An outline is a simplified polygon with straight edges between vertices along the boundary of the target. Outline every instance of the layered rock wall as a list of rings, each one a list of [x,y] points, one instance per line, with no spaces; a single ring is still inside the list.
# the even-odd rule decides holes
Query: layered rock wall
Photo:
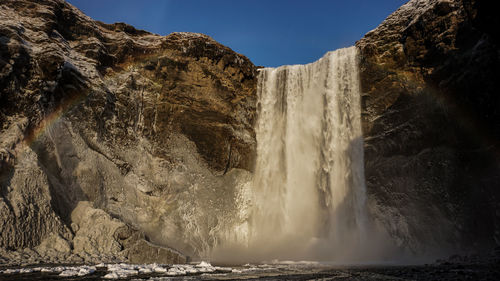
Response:
[[[192,33],[175,33],[161,37],[122,23],[106,24],[94,21],[66,2],[57,0],[31,1],[7,0],[0,3],[0,217],[0,248],[10,251],[20,249],[37,249],[41,259],[48,260],[47,255],[77,261],[128,259],[134,262],[151,261],[151,252],[158,253],[156,259],[163,262],[183,262],[185,257],[167,246],[175,247],[188,254],[196,254],[215,243],[210,233],[218,221],[204,222],[209,214],[222,218],[233,206],[210,204],[220,198],[221,190],[229,198],[235,195],[235,186],[252,171],[255,148],[254,130],[256,69],[249,60],[205,35]],[[52,245],[69,245],[58,251],[47,251]]]

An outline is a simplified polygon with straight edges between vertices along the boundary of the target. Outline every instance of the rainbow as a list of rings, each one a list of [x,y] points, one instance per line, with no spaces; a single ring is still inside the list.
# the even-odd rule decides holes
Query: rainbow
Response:
[[[50,128],[59,120],[63,117],[65,113],[66,113],[77,105],[84,101],[87,96],[88,89],[87,91],[82,92],[74,94],[69,97],[64,99],[63,102],[58,105],[37,124],[37,125],[30,128],[29,129],[30,125],[28,125],[28,129],[24,136],[22,140],[18,141],[13,150],[14,157],[21,155],[25,150],[32,146],[33,143],[37,140]]]

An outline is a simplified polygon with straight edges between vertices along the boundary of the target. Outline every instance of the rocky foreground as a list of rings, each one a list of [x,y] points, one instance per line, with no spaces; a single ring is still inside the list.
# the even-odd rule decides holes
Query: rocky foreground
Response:
[[[456,255],[447,260],[441,260],[433,264],[410,266],[393,264],[389,265],[368,265],[348,266],[325,264],[314,262],[275,262],[267,264],[250,264],[234,266],[214,266],[206,262],[202,262],[194,264],[172,265],[151,264],[147,265],[113,264],[103,264],[76,266],[35,266],[19,268],[0,268],[0,280],[54,280],[71,278],[73,280],[130,279],[137,280],[172,280],[177,278],[184,280],[319,280],[498,280],[500,276],[500,248],[486,256],[460,256]]]

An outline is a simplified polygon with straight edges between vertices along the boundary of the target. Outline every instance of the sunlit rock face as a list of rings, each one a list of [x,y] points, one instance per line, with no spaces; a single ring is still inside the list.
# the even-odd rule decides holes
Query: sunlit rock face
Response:
[[[64,1],[17,1],[3,1],[0,5],[0,218],[0,247],[9,251],[46,245],[38,253],[30,253],[33,259],[59,261],[125,260],[129,258],[135,262],[150,261],[152,252],[163,255],[155,258],[163,262],[181,262],[186,260],[184,256],[165,247],[170,246],[190,255],[197,255],[217,242],[212,229],[230,224],[236,185],[247,178],[253,168],[256,141],[254,132],[256,73],[254,65],[245,57],[201,34],[179,33],[161,36],[142,31],[121,23],[109,25],[94,21]],[[47,256],[45,248],[65,243],[71,247]]]
[[[440,254],[461,250],[479,250],[491,247],[500,241],[499,198],[499,179],[500,99],[497,82],[500,73],[499,50],[498,19],[490,1],[458,0],[452,1],[412,0],[387,18],[379,27],[365,35],[356,45],[360,48],[363,119],[363,129],[365,137],[365,167],[370,210],[376,214],[399,244],[421,254]]]

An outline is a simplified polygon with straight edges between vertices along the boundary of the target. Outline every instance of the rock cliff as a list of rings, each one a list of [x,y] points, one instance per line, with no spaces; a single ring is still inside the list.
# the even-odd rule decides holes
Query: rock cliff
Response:
[[[136,29],[124,23],[106,24],[92,20],[63,0],[4,0],[0,5],[0,263],[129,261],[136,262],[184,263],[189,255],[203,255],[244,218],[239,218],[237,202],[243,200],[246,185],[251,179],[255,156],[256,68],[248,59],[202,34],[178,33],[162,36]],[[391,15],[378,27],[356,43],[360,53],[365,164],[369,209],[401,247],[419,254],[440,254],[462,250],[479,250],[500,243],[500,183],[499,138],[500,102],[496,82],[500,69],[498,19],[490,1],[468,0],[411,0]]]
[[[0,4],[0,246],[0,256],[19,262],[50,261],[66,261],[129,260],[133,262],[150,262],[151,258],[166,263],[186,261],[186,257],[168,246],[189,254],[196,254],[213,243],[209,231],[218,224],[217,220],[208,221],[207,213],[222,220],[229,207],[216,204],[222,190],[228,198],[235,195],[236,180],[249,174],[253,166],[255,139],[254,134],[256,69],[249,60],[205,35],[192,33],[175,33],[165,36],[152,34],[122,23],[106,24],[92,20],[66,2],[57,0],[31,1],[7,0]]]
[[[435,251],[434,254],[452,251],[469,250],[479,251],[500,243],[500,176],[500,125],[500,100],[496,79],[500,76],[499,21],[490,1],[460,0],[412,0],[388,17],[381,25],[357,42],[361,55],[361,77],[363,97],[363,126],[365,138],[365,167],[370,206],[398,243],[419,253]]]

